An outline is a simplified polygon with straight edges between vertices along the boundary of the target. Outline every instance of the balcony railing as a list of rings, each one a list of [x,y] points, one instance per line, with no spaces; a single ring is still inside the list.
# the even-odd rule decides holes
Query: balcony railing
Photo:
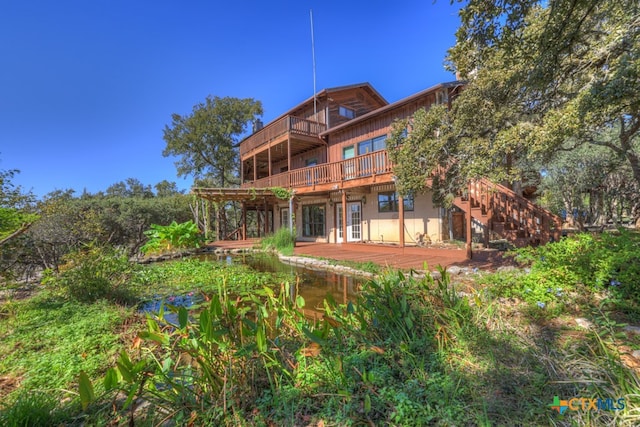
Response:
[[[242,155],[251,151],[289,132],[296,135],[317,136],[326,130],[326,124],[308,120],[292,116],[285,116],[278,120],[269,124],[262,129],[253,134],[244,140],[240,146],[240,154]]]
[[[242,188],[263,188],[274,187],[293,188],[308,187],[316,185],[326,184],[339,183],[360,178],[372,177],[378,175],[389,173],[393,170],[386,151],[382,150],[338,162],[328,163],[299,169],[274,175],[251,182],[243,183]]]

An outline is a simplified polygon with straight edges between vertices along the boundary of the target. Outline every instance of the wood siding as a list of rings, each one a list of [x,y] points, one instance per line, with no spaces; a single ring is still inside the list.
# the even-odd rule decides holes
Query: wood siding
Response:
[[[394,121],[398,119],[405,119],[411,117],[419,108],[429,108],[435,101],[435,94],[431,93],[423,98],[388,111],[382,114],[373,116],[369,119],[347,127],[343,130],[331,134],[329,139],[328,158],[330,162],[342,160],[343,148],[380,136],[389,134]]]

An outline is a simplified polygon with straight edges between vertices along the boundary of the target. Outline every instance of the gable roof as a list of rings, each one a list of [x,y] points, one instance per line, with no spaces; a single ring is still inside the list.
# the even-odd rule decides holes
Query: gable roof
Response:
[[[391,110],[400,107],[435,91],[442,89],[454,88],[459,86],[463,86],[465,82],[456,80],[451,82],[441,83],[409,96],[388,105],[388,103],[380,108],[363,115],[350,120],[337,126],[328,129],[319,135],[323,137],[331,133],[338,131],[365,120],[371,117]]]
[[[376,90],[375,90],[371,84],[366,82],[355,84],[347,85],[330,88],[325,88],[309,98],[270,121],[270,122],[274,122],[284,117],[289,115],[305,106],[313,103],[314,99],[319,99],[324,97],[328,97],[333,93],[356,89],[360,88],[368,92],[371,97],[382,105],[388,105],[388,101]]]

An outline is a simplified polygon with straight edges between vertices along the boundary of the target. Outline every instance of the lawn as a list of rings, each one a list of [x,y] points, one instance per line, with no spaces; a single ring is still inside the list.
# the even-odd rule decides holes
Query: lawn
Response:
[[[176,425],[552,425],[637,425],[640,405],[638,362],[633,352],[640,348],[640,340],[630,327],[639,319],[633,265],[637,251],[637,236],[623,234],[606,239],[581,237],[538,249],[518,252],[524,268],[457,278],[442,271],[442,278],[415,277],[408,273],[388,269],[364,285],[358,300],[344,305],[327,299],[322,320],[312,321],[303,317],[304,298],[292,296],[293,278],[256,272],[242,266],[190,260],[127,269],[127,283],[91,302],[71,298],[66,280],[55,279],[26,299],[5,299],[0,307],[0,375],[4,392],[0,421],[8,425],[36,425],[41,422],[69,425],[155,425],[169,420]],[[144,316],[136,310],[137,304],[155,294],[180,295],[196,291],[203,299],[190,307],[167,305],[162,309],[175,315],[168,325],[163,314]],[[129,302],[122,303],[122,286],[126,286]]]

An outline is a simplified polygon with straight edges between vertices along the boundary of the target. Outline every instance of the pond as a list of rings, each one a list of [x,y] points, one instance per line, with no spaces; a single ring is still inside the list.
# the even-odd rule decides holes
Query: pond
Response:
[[[304,312],[307,317],[314,318],[320,317],[324,309],[324,299],[330,294],[336,302],[345,304],[354,300],[361,285],[366,279],[325,270],[308,268],[286,264],[282,262],[275,256],[238,254],[240,255],[201,255],[200,259],[226,263],[231,264],[238,263],[247,265],[256,271],[291,274],[292,280],[292,297],[299,295],[305,299],[305,307]],[[188,308],[203,301],[199,293],[190,292],[182,295],[160,296],[141,305],[140,310],[146,312],[157,312],[164,301],[175,306],[183,306]],[[173,315],[165,312],[165,319],[171,323],[175,323],[178,319],[172,319]]]
[[[298,266],[289,265],[281,262],[277,257],[257,256],[248,256],[241,261],[238,260],[234,262],[243,262],[258,271],[289,273],[296,277],[297,283],[297,293],[305,299],[305,307],[310,310],[323,310],[325,297],[329,294],[332,295],[336,302],[345,304],[350,301],[354,301],[360,286],[366,280],[361,277],[356,277],[337,273],[332,271],[311,269]]]

